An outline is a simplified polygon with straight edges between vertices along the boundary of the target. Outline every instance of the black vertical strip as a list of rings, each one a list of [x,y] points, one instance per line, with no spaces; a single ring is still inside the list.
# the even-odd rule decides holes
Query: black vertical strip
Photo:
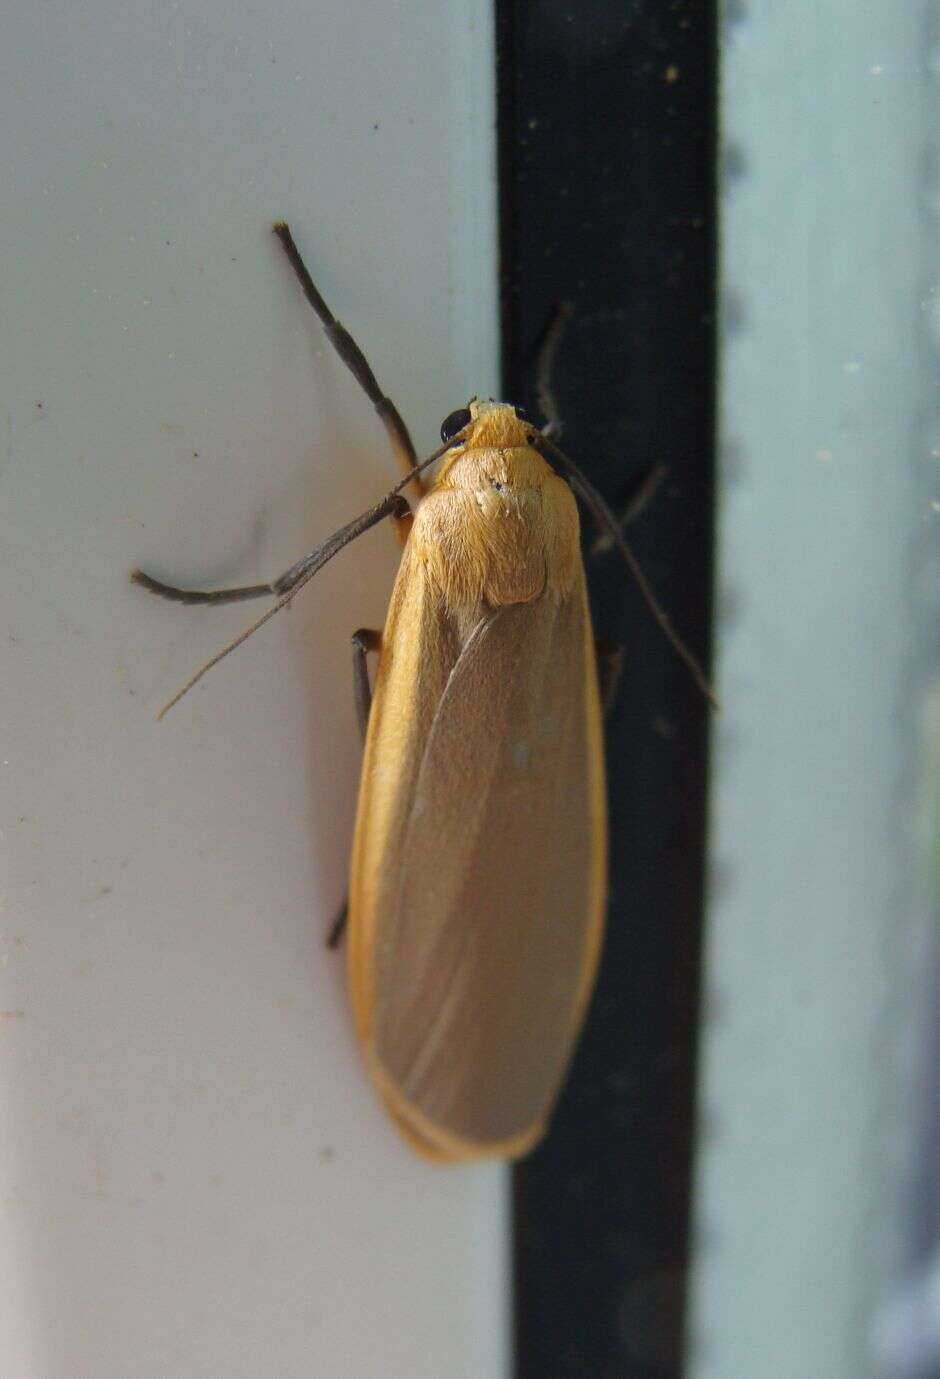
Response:
[[[707,662],[712,519],[715,255],[715,4],[697,0],[499,0],[500,150],[505,395],[535,412],[532,364],[535,347],[556,302],[568,300],[576,309],[558,356],[554,382],[566,428],[561,442],[615,506],[623,504],[653,464],[666,464],[669,476],[631,532],[632,544],[676,627]],[[597,633],[626,647],[624,678],[608,731],[611,846],[609,932],[600,982],[572,1075],[545,1144],[516,1170],[516,1379],[658,1379],[679,1375],[689,1236],[690,1180],[702,906],[707,706],[645,610],[615,554],[606,554],[589,570]]]

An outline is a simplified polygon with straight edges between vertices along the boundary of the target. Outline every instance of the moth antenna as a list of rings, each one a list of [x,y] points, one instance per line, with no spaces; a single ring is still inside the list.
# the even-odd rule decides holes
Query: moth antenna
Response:
[[[453,438],[411,469],[381,501],[340,529],[294,565],[272,585],[272,591],[280,596],[273,606],[204,664],[161,709],[157,716],[159,721],[198,683],[205,674],[244,642],[289,603],[304,585],[345,546],[396,510],[400,493],[413,479],[455,445],[462,443],[459,436]]]
[[[573,487],[588,507],[598,524],[606,531],[621,554],[652,616],[677,654],[687,667],[699,689],[715,709],[720,709],[720,703],[700,663],[672,626],[670,619],[657,598],[636,557],[624,537],[620,525],[603,496],[590,482],[577,465],[544,434],[537,432],[532,436],[532,444],[567,472]]]
[[[276,604],[203,665],[160,710],[157,716],[157,721],[161,721],[164,717],[210,669],[247,639],[265,623],[276,614],[287,601],[289,596],[285,596]]]

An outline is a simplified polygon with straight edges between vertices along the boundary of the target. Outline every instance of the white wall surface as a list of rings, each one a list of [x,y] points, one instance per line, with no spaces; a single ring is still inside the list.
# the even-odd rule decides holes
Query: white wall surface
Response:
[[[485,1379],[505,1373],[507,1288],[504,1175],[492,1167],[437,1171],[409,1156],[377,1107],[356,1056],[339,958],[320,939],[343,893],[359,754],[351,697],[348,633],[381,622],[397,556],[391,530],[377,529],[334,562],[299,600],[157,725],[155,711],[201,661],[249,622],[255,606],[194,610],[158,603],[126,581],[133,564],[186,584],[269,579],[385,491],[394,472],[381,426],[326,343],[268,228],[275,216],[289,219],[328,302],[359,339],[427,452],[445,413],[498,383],[491,19],[484,0],[385,6],[353,0],[238,5],[56,0],[9,10],[0,54],[0,123],[4,188],[0,395],[0,695],[0,1371],[5,1379],[372,1379]]]

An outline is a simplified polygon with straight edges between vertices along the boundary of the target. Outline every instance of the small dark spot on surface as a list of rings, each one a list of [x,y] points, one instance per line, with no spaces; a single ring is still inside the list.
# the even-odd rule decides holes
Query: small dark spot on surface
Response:
[[[380,126],[378,122],[374,123],[373,123],[372,127],[374,131],[378,131]]]
[[[335,1156],[335,1150],[331,1147],[322,1147],[319,1152],[319,1157],[322,1162],[329,1162],[333,1160]]]
[[[199,452],[194,450],[192,453],[194,459],[199,457]]]
[[[44,407],[44,403],[41,401],[37,401],[36,405],[37,409],[41,411]]]
[[[96,898],[98,899],[102,899],[112,893],[113,888],[111,884],[106,884],[99,887]]]

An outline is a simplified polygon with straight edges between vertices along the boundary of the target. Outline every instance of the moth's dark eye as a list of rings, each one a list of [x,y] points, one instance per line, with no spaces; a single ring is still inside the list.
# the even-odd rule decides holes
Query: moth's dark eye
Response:
[[[531,424],[531,418],[527,410],[524,407],[516,405],[514,409],[517,419],[526,423]]]
[[[471,414],[469,408],[464,408],[455,411],[448,415],[442,423],[440,432],[442,441],[446,443],[450,440],[471,422]]]

